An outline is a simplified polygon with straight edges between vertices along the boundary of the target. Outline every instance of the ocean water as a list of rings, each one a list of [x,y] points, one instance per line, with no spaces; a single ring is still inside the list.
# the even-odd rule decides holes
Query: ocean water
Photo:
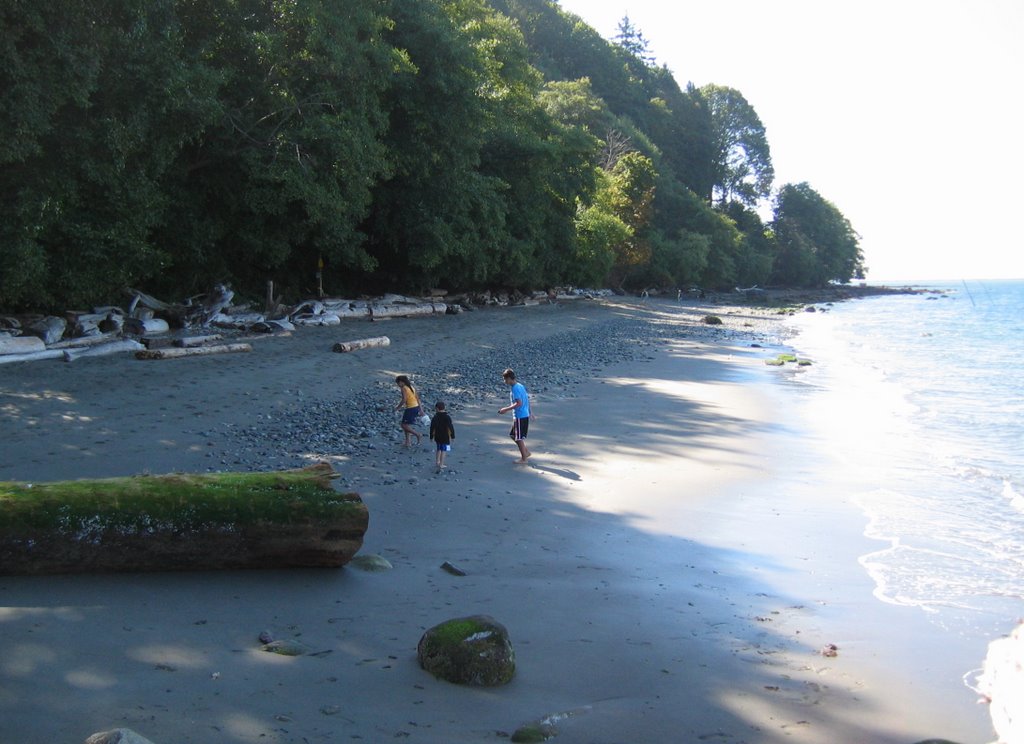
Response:
[[[919,608],[933,622],[950,631],[989,641],[1007,633],[1024,617],[1024,280],[973,281],[911,284],[932,291],[927,294],[880,296],[819,307],[823,312],[800,313],[791,320],[798,333],[788,344],[814,364],[789,372],[806,420],[838,464],[831,479],[864,511],[864,533],[879,545],[859,560],[876,584],[875,595],[882,601]]]

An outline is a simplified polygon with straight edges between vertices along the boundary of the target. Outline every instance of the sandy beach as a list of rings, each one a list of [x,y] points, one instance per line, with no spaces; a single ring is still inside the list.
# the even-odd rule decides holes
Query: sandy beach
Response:
[[[960,680],[964,670],[982,661],[972,644],[936,639],[919,610],[880,603],[857,558],[878,547],[864,536],[864,516],[830,487],[828,442],[813,441],[788,413],[786,376],[798,372],[764,365],[786,338],[779,319],[743,309],[617,298],[298,330],[289,337],[254,338],[252,353],[156,362],[121,356],[0,366],[0,480],[39,481],[137,474],[282,467],[326,459],[339,471],[338,489],[358,492],[369,507],[370,525],[361,554],[380,554],[394,566],[390,571],[311,570],[0,577],[0,744],[76,744],[95,732],[126,726],[159,744],[335,742],[504,742],[523,724],[547,719],[556,727],[558,744],[660,742],[909,744],[934,737],[976,744],[994,739],[987,711]],[[416,664],[416,644],[426,629],[448,618],[487,613],[507,626],[516,650],[517,676],[503,688],[465,688],[436,680]],[[457,430],[448,470],[435,474],[431,446],[404,449],[397,424],[322,441],[303,429],[301,453],[287,443],[298,411],[316,409],[315,423],[368,405],[385,418],[399,397],[392,380],[400,372],[420,381],[428,401],[444,395]],[[531,464],[516,466],[500,373],[511,364],[532,395]],[[645,335],[595,357],[567,347],[531,364],[531,345],[629,324],[643,323]],[[259,650],[261,631],[300,640],[316,653],[288,658]],[[330,351],[336,341],[387,334],[391,346],[344,354]],[[709,311],[726,320],[713,332],[700,321]],[[494,370],[488,387],[466,370]],[[457,577],[440,568],[446,560],[467,573]]]

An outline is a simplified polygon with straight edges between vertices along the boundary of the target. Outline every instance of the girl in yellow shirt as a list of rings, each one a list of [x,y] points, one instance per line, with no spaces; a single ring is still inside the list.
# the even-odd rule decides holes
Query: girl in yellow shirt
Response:
[[[394,379],[402,394],[402,398],[394,408],[398,410],[404,407],[404,411],[401,423],[401,427],[405,434],[404,446],[410,446],[410,437],[415,435],[417,446],[421,441],[421,435],[412,428],[421,410],[418,396],[407,375],[399,375]]]

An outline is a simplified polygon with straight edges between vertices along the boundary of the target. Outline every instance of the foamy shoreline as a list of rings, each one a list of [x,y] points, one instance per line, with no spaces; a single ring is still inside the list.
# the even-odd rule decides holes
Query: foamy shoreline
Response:
[[[521,724],[563,713],[556,742],[695,741],[906,742],[937,736],[972,744],[986,739],[985,712],[967,717],[916,650],[914,621],[875,601],[855,559],[864,544],[853,507],[815,499],[817,455],[793,458],[801,433],[789,428],[779,391],[762,359],[772,351],[750,346],[753,331],[771,345],[773,320],[741,308],[692,307],[654,300],[511,309],[449,318],[374,323],[370,334],[392,336],[391,348],[347,355],[331,354],[330,343],[371,328],[310,329],[290,339],[262,339],[249,356],[153,363],[107,358],[5,371],[0,379],[0,433],[7,445],[0,478],[20,481],[218,468],[223,440],[244,426],[267,429],[305,400],[333,403],[343,411],[359,391],[380,389],[382,407],[392,405],[392,375],[481,363],[495,372],[512,363],[536,399],[532,467],[514,467],[500,388],[424,383],[455,405],[457,436],[449,473],[434,477],[429,448],[406,452],[387,434],[367,436],[375,446],[331,455],[345,485],[363,494],[372,519],[363,552],[383,554],[395,567],[390,572],[316,571],[0,578],[0,740],[80,742],[92,732],[127,725],[156,742],[279,742],[405,739],[424,742],[499,741]],[[426,626],[481,611],[507,624],[517,651],[518,675],[507,687],[474,691],[435,681],[415,665],[415,645]],[[622,361],[550,360],[536,372],[509,354],[517,346],[639,315],[667,330]],[[327,652],[317,657],[282,658],[258,652],[258,634],[267,628]],[[734,336],[704,338],[701,316],[720,313]],[[467,571],[457,578],[439,569],[445,560]],[[835,658],[820,653],[830,643],[840,647]],[[678,331],[687,322],[702,335]]]

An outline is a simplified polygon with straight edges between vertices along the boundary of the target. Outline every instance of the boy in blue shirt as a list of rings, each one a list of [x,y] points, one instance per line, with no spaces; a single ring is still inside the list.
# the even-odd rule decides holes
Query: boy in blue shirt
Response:
[[[520,453],[520,458],[515,464],[526,464],[531,454],[527,447],[526,442],[531,414],[528,394],[524,386],[516,380],[515,372],[511,369],[506,369],[502,375],[505,383],[511,387],[510,394],[510,405],[500,408],[498,414],[503,415],[509,411],[513,412],[514,420],[509,435],[515,441]]]

